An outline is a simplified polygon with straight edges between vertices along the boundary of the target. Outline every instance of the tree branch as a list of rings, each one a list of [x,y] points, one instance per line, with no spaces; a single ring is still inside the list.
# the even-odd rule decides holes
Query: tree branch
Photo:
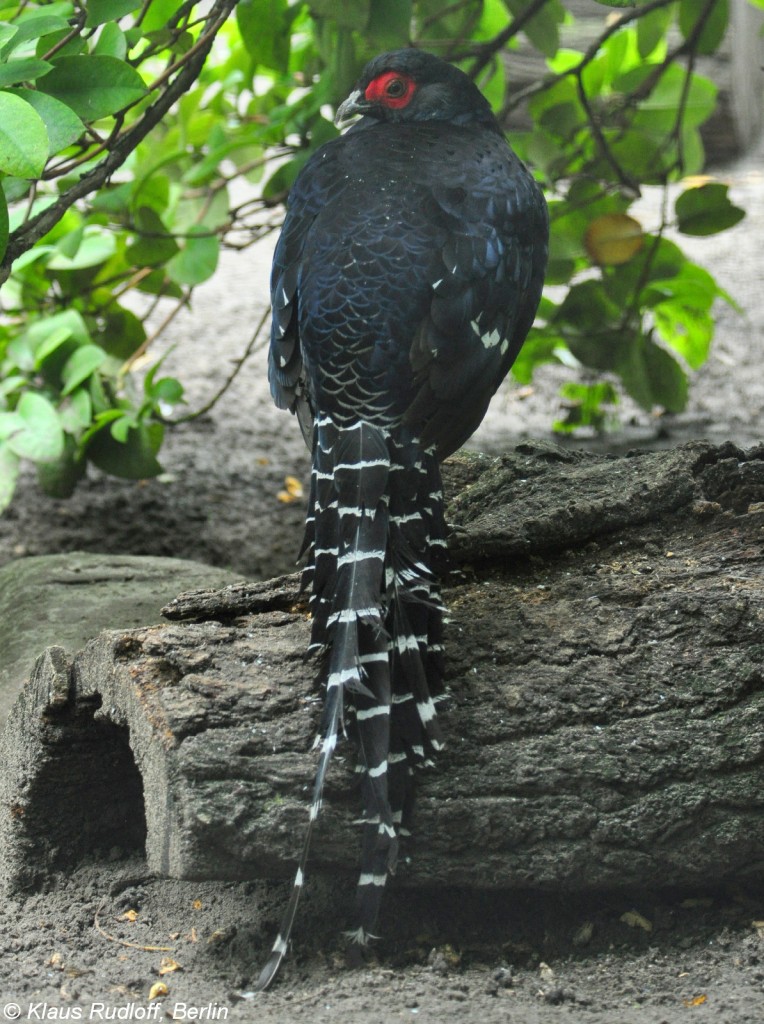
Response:
[[[10,235],[8,245],[0,267],[0,284],[8,278],[14,261],[47,233],[76,201],[101,188],[147,135],[162,119],[176,101],[188,90],[200,73],[217,33],[235,7],[238,0],[215,0],[208,17],[209,28],[201,37],[190,57],[167,88],[145,112],[139,120],[118,139],[106,157],[47,208],[25,223]]]
[[[546,91],[566,77],[579,75],[583,70],[597,55],[603,44],[613,35],[626,25],[654,11],[672,5],[676,0],[653,0],[651,2],[624,13],[605,28],[603,32],[587,49],[578,63],[562,72],[547,77],[514,94],[502,109],[498,117],[501,123],[512,110],[525,100],[538,93]]]
[[[494,38],[480,45],[473,65],[469,73],[473,79],[486,67],[497,53],[504,48],[507,43],[518,34],[525,26],[546,4],[549,0],[534,0],[522,13],[512,20],[502,32],[498,33]]]

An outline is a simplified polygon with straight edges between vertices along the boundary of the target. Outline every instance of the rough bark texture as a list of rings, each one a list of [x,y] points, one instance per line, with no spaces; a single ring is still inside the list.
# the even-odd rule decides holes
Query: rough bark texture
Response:
[[[447,590],[450,699],[441,711],[448,744],[435,769],[422,773],[413,839],[397,875],[397,884],[562,889],[703,884],[764,876],[764,446],[747,452],[697,443],[664,453],[607,459],[533,442],[499,459],[461,456],[448,467],[455,570]],[[5,879],[15,887],[35,885],[47,870],[96,852],[145,847],[151,870],[185,879],[290,876],[305,824],[319,701],[313,685],[315,666],[305,660],[309,626],[294,576],[272,582],[182,596],[164,610],[171,624],[100,635],[70,662],[62,650],[48,649],[13,711],[3,740],[2,835]],[[342,747],[331,774],[327,802],[314,843],[313,865],[343,872],[353,868],[358,844],[352,750]]]
[[[209,586],[221,587],[243,580],[241,575],[185,559],[75,551],[17,559],[0,568],[0,728],[5,721],[22,685],[28,680],[37,656],[51,643],[73,654],[103,628],[127,628],[152,624],[160,618],[162,605],[181,589]]]

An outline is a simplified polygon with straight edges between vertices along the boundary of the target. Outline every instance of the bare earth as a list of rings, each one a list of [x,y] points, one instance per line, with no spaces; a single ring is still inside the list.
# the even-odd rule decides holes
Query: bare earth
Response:
[[[715,892],[611,893],[588,899],[527,893],[503,896],[458,892],[390,893],[373,961],[361,968],[347,968],[339,936],[352,879],[314,879],[300,913],[294,951],[275,990],[253,998],[249,989],[276,927],[287,889],[280,885],[178,882],[149,878],[141,861],[84,864],[45,892],[12,897],[0,906],[0,1019],[189,1019],[316,1022],[468,1021],[543,1024],[554,1021],[591,1021],[597,1024],[665,1024],[694,1019],[730,1024],[764,1022],[764,892],[738,888]],[[80,550],[192,558],[260,579],[294,569],[305,500],[278,501],[286,474],[305,480],[309,463],[296,424],[269,403],[261,347],[212,414],[174,430],[163,452],[164,477],[143,483],[117,481],[93,472],[68,502],[43,498],[29,473],[0,526],[0,564],[28,555]],[[689,411],[680,417],[655,419],[623,408],[624,431],[609,440],[611,449],[664,446],[695,436],[750,445],[764,438],[764,297],[761,286],[759,241],[764,233],[764,146],[758,152],[719,172],[749,217],[721,238],[681,242],[737,298],[745,313],[718,305],[718,333],[710,361],[694,378]],[[165,365],[186,384],[191,409],[200,406],[223,381],[246,344],[266,300],[270,245],[228,257],[213,284],[198,291],[193,310],[173,323],[171,341],[177,346]],[[547,436],[561,373],[551,368],[540,374],[533,393],[522,398],[507,385],[471,446],[497,452],[528,436]],[[642,218],[649,228],[654,214],[646,199]],[[149,997],[156,984],[165,985],[168,994]]]

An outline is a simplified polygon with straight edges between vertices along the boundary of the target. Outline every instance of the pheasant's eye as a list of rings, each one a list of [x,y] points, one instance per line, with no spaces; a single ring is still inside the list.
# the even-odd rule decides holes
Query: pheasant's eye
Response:
[[[417,87],[415,80],[405,73],[391,70],[383,73],[372,80],[367,87],[364,94],[366,100],[371,103],[378,104],[389,109],[400,109],[408,105]]]

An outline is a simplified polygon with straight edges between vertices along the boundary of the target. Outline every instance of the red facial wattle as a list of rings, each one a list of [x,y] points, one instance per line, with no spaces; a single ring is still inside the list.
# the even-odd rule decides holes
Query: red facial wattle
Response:
[[[388,71],[378,76],[371,81],[365,90],[364,97],[368,102],[381,104],[392,109],[402,109],[410,102],[416,89],[416,83],[414,79],[404,73],[395,71]]]

